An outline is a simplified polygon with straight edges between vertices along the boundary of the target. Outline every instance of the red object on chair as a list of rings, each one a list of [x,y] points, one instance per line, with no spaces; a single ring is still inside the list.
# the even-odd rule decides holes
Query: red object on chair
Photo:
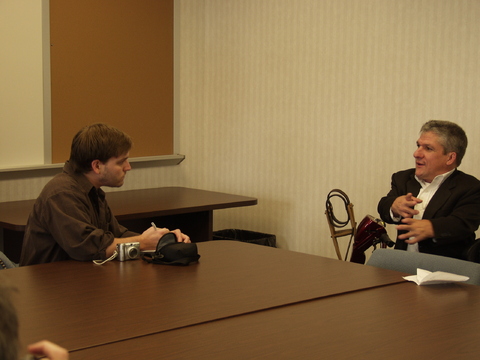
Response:
[[[354,239],[352,254],[350,260],[352,262],[364,264],[366,259],[365,251],[372,246],[376,247],[379,243],[381,248],[392,247],[395,243],[389,238],[383,223],[380,219],[377,219],[370,215],[367,215],[358,225]]]

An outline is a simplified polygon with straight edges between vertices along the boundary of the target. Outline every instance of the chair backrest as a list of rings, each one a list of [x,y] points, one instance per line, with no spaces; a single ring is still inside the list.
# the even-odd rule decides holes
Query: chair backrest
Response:
[[[331,234],[331,236],[338,259],[342,260],[337,238],[349,235],[351,240],[355,235],[356,229],[356,225],[353,208],[353,205],[350,201],[346,193],[338,189],[332,189],[327,196],[325,213]],[[340,220],[334,215],[333,206],[331,202],[332,198],[339,198],[344,206],[346,220]]]
[[[417,274],[417,268],[419,268],[433,272],[436,271],[442,271],[467,276],[470,278],[466,283],[480,285],[480,264],[448,257],[414,252],[410,252],[402,250],[386,249],[379,248],[372,253],[366,264],[367,265],[398,271],[410,274]]]
[[[476,239],[474,243],[469,249],[467,255],[467,260],[478,263],[480,263],[480,239]]]
[[[18,264],[15,263],[10,260],[4,253],[0,251],[0,270],[18,267]]]

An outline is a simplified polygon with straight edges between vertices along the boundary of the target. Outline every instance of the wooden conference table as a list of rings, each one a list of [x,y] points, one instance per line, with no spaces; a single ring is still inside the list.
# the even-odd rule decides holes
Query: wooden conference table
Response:
[[[203,326],[218,321],[234,321],[238,317],[259,315],[263,312],[295,305],[308,305],[310,300],[325,299],[366,289],[370,289],[403,282],[400,273],[392,271],[269,247],[235,241],[216,240],[197,244],[201,257],[199,263],[184,267],[153,265],[140,260],[122,262],[112,261],[101,266],[88,262],[69,261],[24,267],[0,271],[0,282],[13,284],[20,290],[14,295],[19,317],[22,346],[43,339],[48,339],[65,347],[72,352],[71,358],[83,358],[82,351],[99,349],[109,344],[121,345],[131,340],[134,344],[142,338],[182,329],[188,332],[190,327]],[[129,357],[116,353],[116,359],[159,358],[153,355],[143,356],[138,353]],[[345,324],[349,308],[342,306],[342,313],[334,320]],[[156,351],[174,351],[165,344],[157,344]],[[216,346],[211,338],[211,346],[205,353],[214,353]],[[182,348],[186,351],[190,339],[186,338]],[[367,304],[365,311],[376,311]],[[236,344],[236,339],[232,336],[230,344]],[[329,327],[331,322],[323,325]]]
[[[210,191],[181,187],[164,187],[147,189],[107,192],[107,199],[113,213],[121,224],[133,231],[142,232],[149,227],[152,220],[160,227],[167,227],[171,229],[179,228],[191,237],[192,241],[198,242],[212,239],[213,225],[213,210],[254,205],[258,204],[256,198]],[[24,233],[27,221],[35,200],[20,201],[6,202],[0,204],[0,228],[3,228],[4,246],[4,252],[13,262],[19,262]]]
[[[480,287],[473,285],[444,285],[418,286],[413,283],[400,283],[332,296],[205,323],[87,349],[71,353],[70,359],[108,360],[125,359],[292,359],[422,359],[476,359],[480,352],[478,337],[480,327]]]

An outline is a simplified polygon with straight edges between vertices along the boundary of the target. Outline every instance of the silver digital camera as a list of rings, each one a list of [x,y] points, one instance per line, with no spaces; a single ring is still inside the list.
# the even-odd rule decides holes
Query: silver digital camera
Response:
[[[136,259],[140,257],[140,243],[138,242],[133,242],[129,243],[121,243],[116,245],[117,257],[118,261],[123,261]]]

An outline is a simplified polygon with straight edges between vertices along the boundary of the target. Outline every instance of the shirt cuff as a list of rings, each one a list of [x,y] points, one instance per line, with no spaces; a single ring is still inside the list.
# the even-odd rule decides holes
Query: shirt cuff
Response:
[[[402,218],[400,217],[402,216],[398,217],[394,216],[394,215],[391,209],[390,210],[390,216],[394,222],[398,222],[397,223],[401,221]]]

